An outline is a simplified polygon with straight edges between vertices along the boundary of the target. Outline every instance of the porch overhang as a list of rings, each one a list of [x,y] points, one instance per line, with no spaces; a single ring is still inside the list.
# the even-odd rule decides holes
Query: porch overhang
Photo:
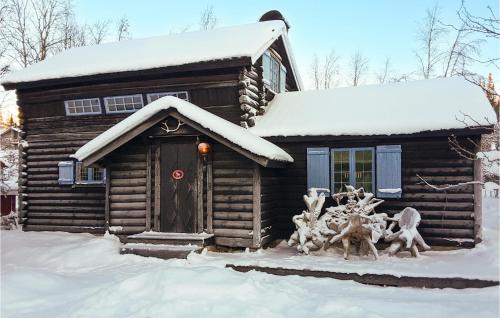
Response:
[[[104,132],[80,148],[72,157],[82,162],[86,166],[92,165],[113,151],[168,117],[172,117],[183,122],[198,131],[248,158],[264,167],[282,167],[294,160],[291,156],[279,147],[261,137],[254,135],[249,131],[209,112],[191,103],[171,96],[167,96],[159,99],[138,111]]]

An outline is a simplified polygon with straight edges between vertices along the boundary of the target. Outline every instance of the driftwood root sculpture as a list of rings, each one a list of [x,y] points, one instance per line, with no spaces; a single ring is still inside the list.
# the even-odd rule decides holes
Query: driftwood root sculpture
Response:
[[[385,241],[392,243],[387,250],[388,254],[392,256],[405,249],[410,250],[413,257],[419,257],[418,244],[425,250],[429,250],[430,246],[426,244],[422,237],[418,231],[417,228],[421,220],[421,217],[417,210],[413,208],[407,207],[401,212],[388,219],[388,220],[392,221],[386,232]],[[397,225],[400,227],[399,231],[392,233],[393,228]]]

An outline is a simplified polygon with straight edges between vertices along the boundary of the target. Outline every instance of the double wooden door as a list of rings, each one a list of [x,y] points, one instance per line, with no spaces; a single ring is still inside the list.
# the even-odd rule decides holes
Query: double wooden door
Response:
[[[197,153],[196,140],[186,137],[170,138],[166,143],[161,144],[160,164],[161,182],[160,204],[161,208],[160,219],[160,230],[163,232],[192,233],[196,233],[196,223],[197,211],[196,207],[197,197],[196,185],[198,153]]]

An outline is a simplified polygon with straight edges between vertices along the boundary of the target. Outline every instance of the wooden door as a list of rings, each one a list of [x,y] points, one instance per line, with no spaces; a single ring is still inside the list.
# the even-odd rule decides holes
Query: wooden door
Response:
[[[160,223],[160,228],[161,232],[196,233],[196,219],[197,215],[196,211],[197,193],[196,189],[197,163],[198,158],[195,140],[187,138],[172,139],[165,143],[161,144],[161,187],[160,200],[161,204]]]

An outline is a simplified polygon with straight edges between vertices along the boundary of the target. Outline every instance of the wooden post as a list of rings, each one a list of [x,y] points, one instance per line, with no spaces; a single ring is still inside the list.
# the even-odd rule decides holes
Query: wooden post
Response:
[[[154,209],[154,228],[156,231],[160,231],[160,185],[161,187],[160,178],[160,157],[161,149],[160,145],[156,145],[155,154],[155,186]]]
[[[110,223],[110,182],[111,176],[110,165],[111,164],[107,163],[105,173],[106,173],[105,178],[106,178],[105,185],[105,231],[109,231]]]
[[[482,184],[474,184],[474,241],[476,245],[482,241]],[[474,180],[482,182],[483,178],[482,173],[482,160],[477,158],[474,162]]]
[[[151,183],[152,179],[151,174],[152,171],[151,166],[151,145],[147,145],[146,162],[147,171],[146,180],[146,231],[150,231],[151,229]]]
[[[197,204],[197,228],[199,233],[203,232],[204,228],[203,215],[203,159],[199,154],[198,156],[197,165],[196,182]]]
[[[212,157],[210,154],[207,159],[208,160],[207,165],[207,171],[206,175],[207,179],[207,232],[209,233],[213,233],[213,184],[212,180],[213,170]]]
[[[261,173],[259,164],[254,162],[253,177],[253,241],[252,248],[260,248],[261,230]]]

